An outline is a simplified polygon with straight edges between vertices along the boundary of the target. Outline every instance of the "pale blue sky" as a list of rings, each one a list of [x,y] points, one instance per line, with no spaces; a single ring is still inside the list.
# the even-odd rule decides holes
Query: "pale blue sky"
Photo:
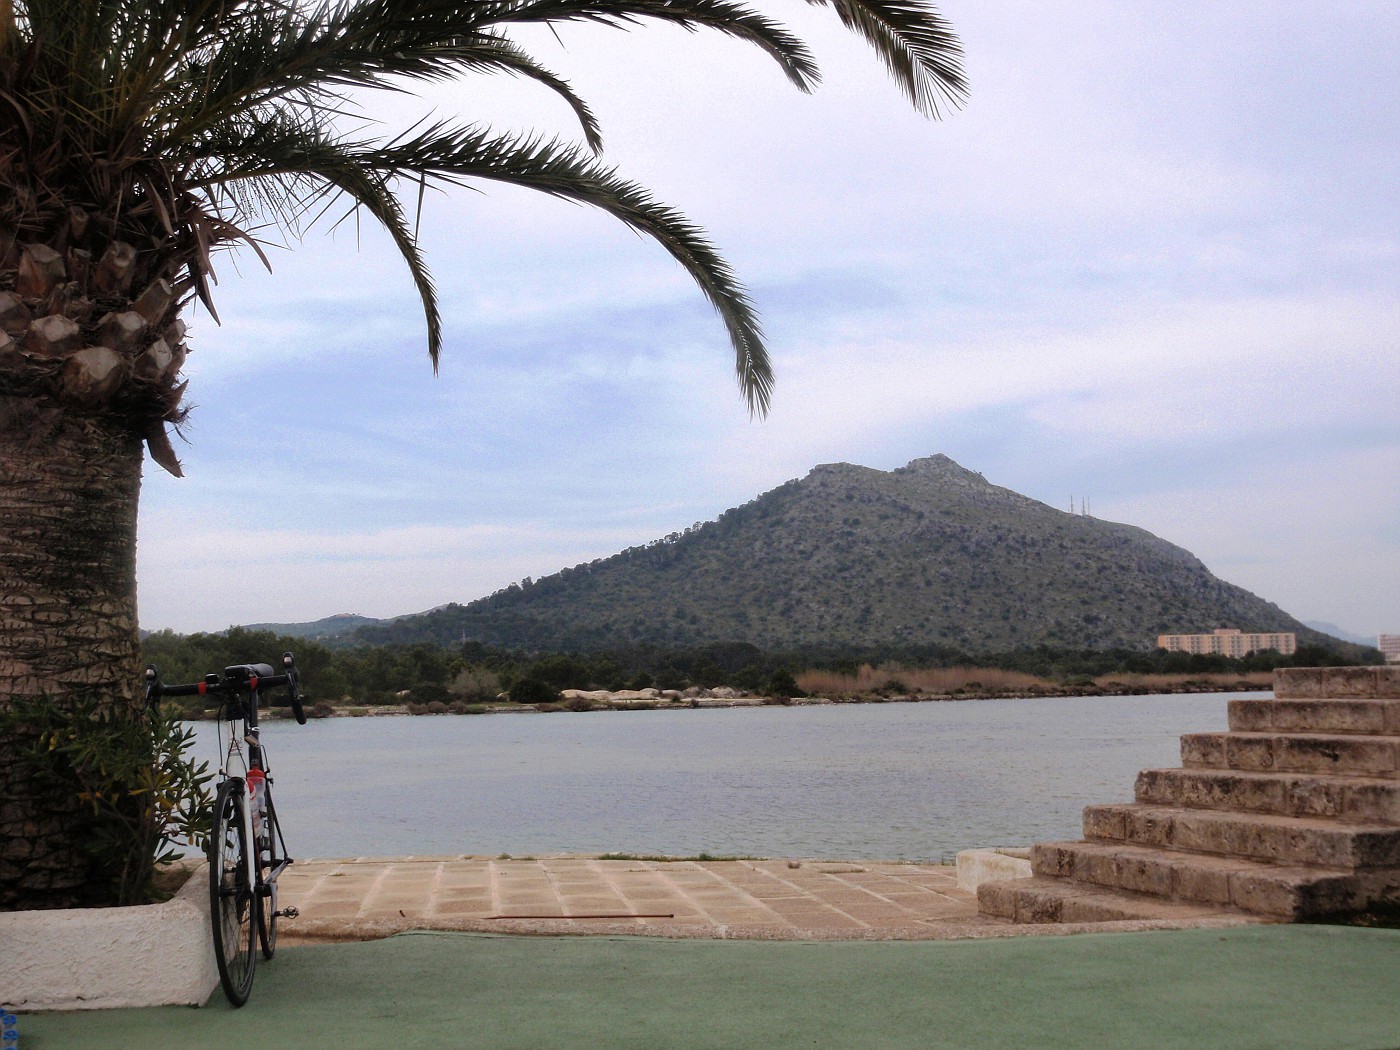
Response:
[[[142,627],[189,631],[353,612],[386,617],[471,598],[701,522],[828,461],[890,469],[941,451],[998,483],[1062,508],[1087,495],[1096,516],[1138,525],[1194,552],[1216,573],[1303,617],[1365,634],[1400,628],[1400,194],[1396,175],[1400,138],[1400,9],[1390,2],[1033,3],[957,0],[940,5],[964,38],[972,96],[942,123],[920,119],[830,11],[798,3],[765,6],[810,41],[826,77],[814,96],[800,95],[751,47],[656,26],[628,34],[586,27],[526,41],[593,104],[604,125],[606,160],[705,227],[747,283],[763,314],[778,377],[771,416],[751,421],[736,390],[724,329],[670,257],[599,213],[496,186],[428,197],[423,241],[443,297],[447,343],[438,377],[426,361],[422,320],[406,273],[377,230],[348,223],[274,255],[271,277],[248,255],[223,260],[217,301],[224,326],[193,313],[186,480],[147,469],[138,564]],[[429,112],[573,137],[565,107],[526,85],[478,78],[375,109],[390,122]]]

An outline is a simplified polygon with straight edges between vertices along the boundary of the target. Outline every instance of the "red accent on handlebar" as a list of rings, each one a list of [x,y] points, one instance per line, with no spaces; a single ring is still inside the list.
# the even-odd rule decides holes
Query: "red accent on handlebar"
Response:
[[[198,685],[198,695],[206,695],[207,691],[207,684],[204,682],[200,682]]]
[[[259,678],[255,675],[249,676],[249,686],[250,690],[257,690],[259,682]]]

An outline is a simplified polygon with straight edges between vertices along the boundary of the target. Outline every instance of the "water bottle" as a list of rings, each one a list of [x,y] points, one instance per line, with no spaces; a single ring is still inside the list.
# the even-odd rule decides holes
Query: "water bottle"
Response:
[[[17,1016],[6,1008],[0,1008],[0,1046],[5,1050],[16,1050],[18,1043]]]
[[[255,767],[248,770],[246,780],[248,786],[251,804],[253,829],[255,842],[260,842],[263,836],[263,827],[266,808],[265,781],[265,772],[261,769]]]

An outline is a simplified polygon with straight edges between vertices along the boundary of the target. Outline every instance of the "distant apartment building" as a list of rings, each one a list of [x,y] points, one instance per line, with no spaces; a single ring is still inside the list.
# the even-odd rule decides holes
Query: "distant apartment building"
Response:
[[[1262,650],[1275,650],[1284,655],[1292,655],[1296,650],[1296,635],[1291,632],[1271,632],[1247,633],[1235,628],[1219,628],[1210,633],[1158,635],[1157,646],[1170,652],[1187,652],[1195,654],[1219,654],[1229,657],[1242,657],[1252,652]]]
[[[1400,663],[1400,634],[1379,634],[1378,639],[1378,647],[1381,651],[1387,663]]]

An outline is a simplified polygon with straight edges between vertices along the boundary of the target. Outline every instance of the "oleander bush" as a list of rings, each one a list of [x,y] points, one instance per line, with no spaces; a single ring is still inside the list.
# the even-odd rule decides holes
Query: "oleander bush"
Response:
[[[15,699],[0,715],[0,740],[5,740],[9,783],[33,784],[51,806],[83,816],[73,842],[86,866],[85,902],[92,906],[126,906],[150,901],[157,870],[171,864],[186,847],[202,848],[212,816],[212,800],[208,787],[213,777],[206,762],[197,763],[188,755],[195,731],[182,723],[182,710],[176,706],[143,710],[113,707],[93,697],[68,696],[61,705],[48,697]]]

